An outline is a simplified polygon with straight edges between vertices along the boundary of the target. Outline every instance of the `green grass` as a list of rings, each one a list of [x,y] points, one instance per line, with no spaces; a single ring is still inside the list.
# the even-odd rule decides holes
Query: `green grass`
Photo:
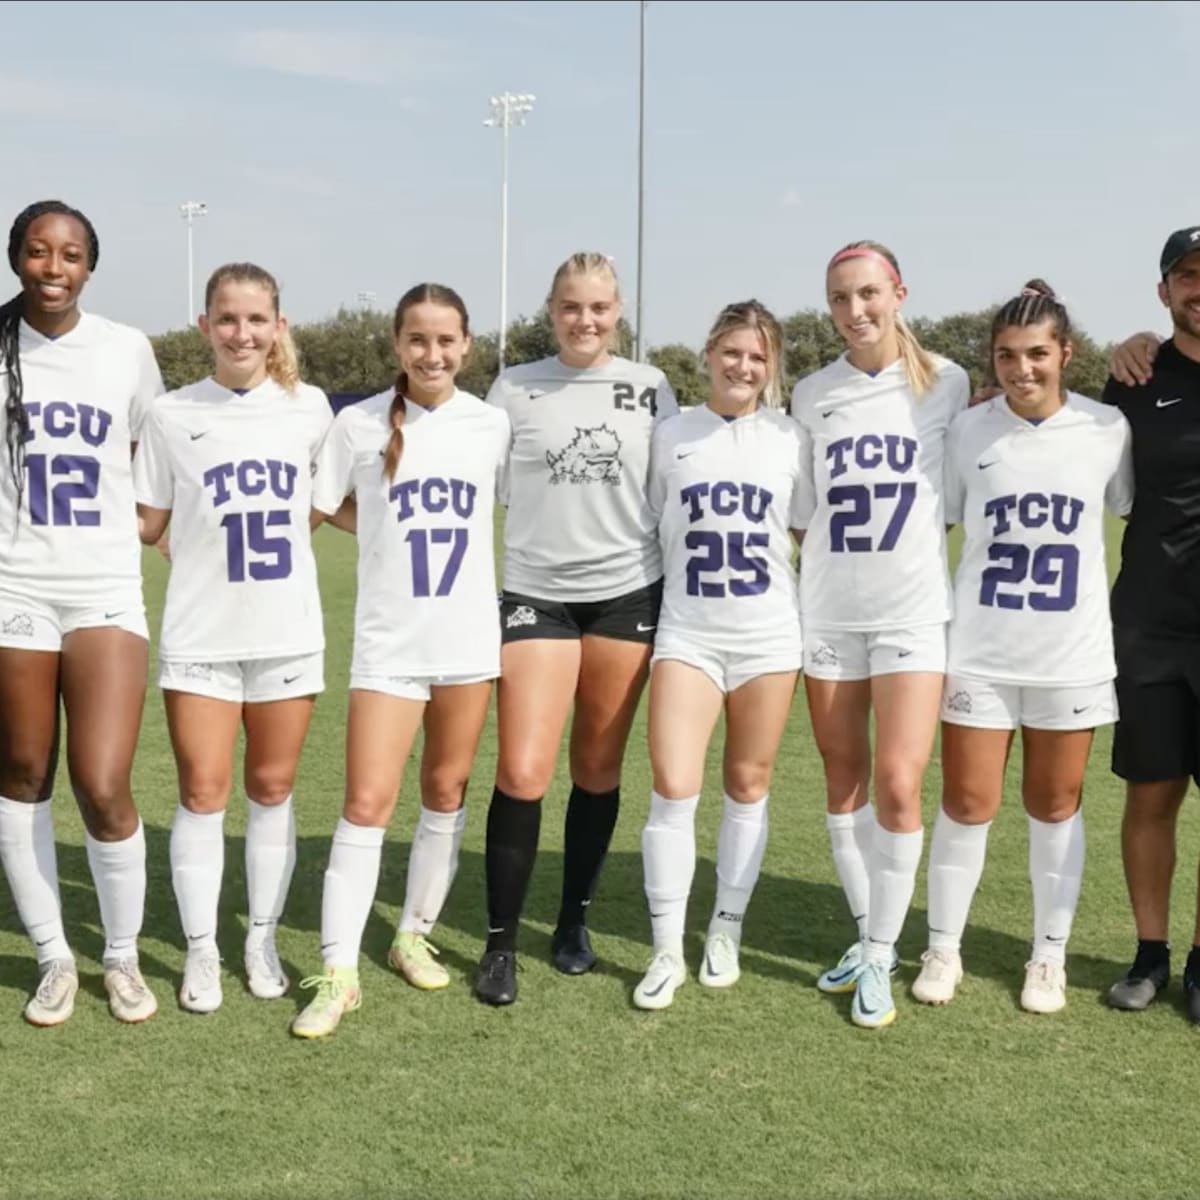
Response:
[[[386,848],[380,891],[364,944],[364,1004],[328,1043],[298,1043],[286,1031],[299,999],[252,1001],[241,984],[243,805],[230,808],[221,947],[230,971],[223,1009],[208,1018],[181,1014],[172,999],[183,959],[166,849],[176,790],[159,695],[151,689],[136,770],[136,792],[147,826],[150,880],[142,963],[162,1009],[146,1027],[121,1027],[106,1014],[98,964],[101,942],[79,820],[63,788],[56,802],[64,908],[84,981],[74,1018],[59,1030],[33,1030],[19,1016],[36,972],[7,893],[0,911],[0,1063],[6,1096],[0,1154],[0,1197],[162,1198],[572,1197],[1086,1197],[1134,1195],[1146,1180],[1167,1196],[1198,1195],[1191,1153],[1200,1106],[1191,1093],[1199,1038],[1173,999],[1140,1016],[1108,1011],[1101,992],[1124,968],[1132,937],[1117,840],[1123,789],[1108,773],[1109,735],[1097,738],[1086,791],[1088,866],[1069,962],[1069,1009],[1055,1018],[1030,1017],[1017,1007],[1030,923],[1025,828],[1013,771],[964,947],[967,978],[949,1009],[923,1009],[907,996],[925,930],[923,873],[902,943],[897,1024],[874,1034],[850,1026],[847,1002],[822,998],[811,984],[852,933],[826,848],[819,760],[799,698],[773,785],[770,847],[746,927],[742,981],[730,992],[708,993],[691,980],[665,1014],[635,1012],[629,997],[649,954],[638,842],[649,786],[643,725],[635,731],[625,773],[623,813],[592,918],[602,966],[591,976],[566,980],[549,967],[548,945],[561,870],[562,772],[546,803],[542,848],[527,908],[518,1004],[495,1012],[474,1002],[469,987],[484,928],[482,844],[495,751],[490,729],[477,762],[460,873],[437,938],[454,983],[433,996],[408,989],[385,965],[416,807],[411,770]],[[316,969],[322,873],[341,798],[343,729],[353,587],[353,542],[328,530],[317,536],[328,622],[327,678],[296,788],[300,857],[279,947],[294,980]],[[718,794],[703,799],[688,952],[694,970],[712,897]],[[1189,945],[1197,830],[1192,806],[1183,814],[1174,943]],[[147,555],[147,594],[156,628],[164,566]],[[935,764],[925,782],[928,819],[941,785]]]

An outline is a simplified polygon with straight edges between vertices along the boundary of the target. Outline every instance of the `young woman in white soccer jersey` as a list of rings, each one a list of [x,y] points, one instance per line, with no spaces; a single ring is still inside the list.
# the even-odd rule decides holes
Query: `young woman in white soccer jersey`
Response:
[[[216,919],[224,865],[224,819],[233,783],[234,750],[240,726],[245,728],[247,930],[243,956],[250,992],[261,999],[280,998],[289,986],[275,950],[275,929],[282,912],[295,862],[294,777],[316,696],[323,688],[323,623],[310,535],[312,463],[332,416],[325,393],[301,382],[275,279],[256,264],[238,263],[217,268],[207,283],[200,328],[213,349],[213,375],[161,397],[151,407],[133,464],[143,541],[154,545],[171,524],[171,562],[159,649],[159,676],[177,768],[180,799],[170,837],[171,872],[187,950],[178,1000],[183,1009],[200,1014],[215,1011],[222,1002]]]
[[[951,419],[969,400],[969,382],[963,369],[922,349],[899,313],[907,292],[894,254],[876,242],[855,242],[836,253],[827,267],[826,288],[833,321],[848,348],[842,357],[796,384],[791,408],[804,433],[807,488],[801,582],[806,687],[815,737],[825,767],[828,827],[834,864],[858,930],[858,941],[817,982],[825,992],[854,992],[851,1018],[862,1027],[879,1027],[895,1020],[889,980],[922,849],[921,783],[936,733],[951,607],[941,500],[944,438]],[[872,712],[875,719],[874,755],[868,731]],[[874,779],[875,812],[867,795]]]
[[[570,745],[571,791],[566,813],[562,896],[553,941],[554,965],[565,974],[583,974],[596,963],[584,922],[618,814],[621,764],[633,717],[646,677],[661,596],[661,557],[645,491],[651,431],[655,421],[676,412],[677,405],[661,370],[614,356],[611,349],[622,307],[611,261],[598,254],[575,254],[557,269],[546,304],[559,348],[558,356],[512,368],[498,378],[487,399],[512,418],[513,446],[504,553],[502,614],[503,662],[497,705],[499,759],[487,830],[488,940],[476,981],[476,995],[494,1005],[510,1004],[516,997],[516,934],[537,847],[543,797],[549,787],[567,714],[573,711]]]
[[[456,871],[465,815],[464,792],[500,663],[493,544],[493,505],[507,469],[511,432],[505,413],[456,388],[454,379],[471,345],[467,311],[458,294],[443,285],[421,284],[404,293],[394,314],[395,349],[401,367],[395,388],[339,412],[321,452],[314,485],[314,519],[338,513],[349,496],[355,497],[359,569],[347,736],[345,805],[334,835],[324,886],[321,927],[322,974],[302,982],[317,992],[292,1024],[292,1033],[310,1039],[332,1034],[344,1013],[360,1006],[357,958],[378,882],[384,834],[397,800],[402,771],[419,726],[424,725],[420,815],[410,857],[404,908],[389,960],[414,986],[428,990],[447,986],[449,975],[434,959],[427,937],[438,917]]]
[[[145,695],[148,646],[130,452],[140,433],[147,404],[163,388],[153,352],[144,333],[79,310],[79,299],[99,256],[98,236],[85,215],[55,200],[26,207],[10,228],[7,259],[21,280],[21,293],[0,307],[0,386],[4,399],[6,460],[0,473],[0,856],[21,920],[36,950],[41,979],[23,1014],[35,1025],[57,1025],[70,1018],[78,985],[76,966],[62,923],[50,802],[57,756],[59,703],[65,708],[68,775],[86,826],[86,845],[104,932],[104,981],[113,1015],[124,1022],[145,1021],[158,1007],[138,968],[137,938],[142,925],[146,880],[144,832],[130,792],[130,773]]]
[[[1018,727],[1023,747],[1022,791],[1029,827],[1029,870],[1033,900],[1033,947],[1020,1002],[1026,1011],[1049,1014],[1065,1006],[1065,953],[1080,886],[1085,853],[1080,791],[1095,727],[1116,721],[1115,670],[1104,540],[1104,507],[1124,517],[1133,505],[1131,430],[1121,411],[1065,390],[1061,374],[1072,356],[1068,313],[1044,282],[1034,281],[998,311],[992,326],[992,359],[1004,393],[957,417],[946,446],[946,520],[964,524],[965,539],[957,572],[942,715],[943,800],[932,835],[928,871],[929,946],[912,992],[930,1005],[949,1003],[962,976],[960,941],[983,866],[989,826],[1001,803],[1006,762]]]
[[[711,390],[707,404],[674,416],[657,427],[652,446],[649,499],[659,530],[665,570],[663,602],[653,651],[649,706],[649,735],[653,790],[642,842],[646,890],[653,935],[653,958],[632,999],[642,1009],[665,1009],[686,977],[683,953],[685,914],[696,861],[694,822],[709,741],[719,715],[725,714],[724,801],[717,846],[717,892],[698,978],[703,985],[719,989],[737,983],[743,918],[759,873],[767,838],[767,803],[772,768],[785,727],[803,657],[797,585],[789,529],[796,525],[800,482],[800,430],[780,409],[781,331],[776,319],[755,300],[726,306],[713,325],[704,348]]]

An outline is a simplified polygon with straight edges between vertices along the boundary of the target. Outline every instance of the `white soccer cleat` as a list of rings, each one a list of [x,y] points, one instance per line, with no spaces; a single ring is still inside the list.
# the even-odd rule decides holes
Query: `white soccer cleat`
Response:
[[[76,966],[72,958],[51,960],[43,966],[37,989],[26,1004],[23,1013],[25,1020],[36,1026],[47,1027],[63,1024],[73,1013],[75,997],[79,984]]]
[[[725,988],[733,986],[740,977],[739,948],[735,941],[727,933],[719,932],[710,936],[706,941],[704,954],[698,978],[702,985],[711,988]]]
[[[963,976],[961,957],[958,952],[940,948],[929,948],[921,956],[922,968],[912,987],[912,993],[915,999],[926,1004],[938,1006],[950,1003]]]
[[[267,938],[254,948],[246,947],[244,958],[248,989],[255,998],[267,1000],[281,998],[288,992],[290,982],[280,962],[273,938]]]
[[[1066,980],[1065,969],[1060,964],[1046,960],[1035,959],[1026,965],[1025,981],[1020,998],[1022,1008],[1031,1013],[1049,1014],[1061,1011],[1066,1005]]]
[[[126,1023],[139,1023],[150,1019],[157,1011],[157,1000],[146,984],[136,958],[126,958],[105,963],[104,976],[104,985],[108,994],[110,1011],[115,1018]]]
[[[650,1011],[665,1009],[671,1005],[676,990],[686,981],[687,976],[684,962],[673,954],[663,951],[654,956],[644,977],[634,990],[633,1001],[637,1008]]]
[[[180,1007],[192,1013],[207,1014],[216,1011],[221,1005],[223,998],[220,976],[220,960],[216,949],[202,949],[188,952],[185,959],[184,973],[178,996]]]

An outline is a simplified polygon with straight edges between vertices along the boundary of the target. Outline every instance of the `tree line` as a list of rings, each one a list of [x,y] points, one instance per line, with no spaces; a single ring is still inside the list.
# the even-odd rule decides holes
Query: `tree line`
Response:
[[[342,309],[326,320],[291,327],[305,380],[330,394],[372,395],[391,386],[396,374],[390,313]],[[920,317],[910,320],[911,328],[925,347],[958,363],[969,373],[973,387],[990,380],[989,351],[992,308],[934,319]],[[785,389],[789,391],[795,381],[839,357],[844,347],[828,314],[808,308],[783,319]],[[151,339],[168,389],[205,377],[211,370],[210,348],[197,328],[167,332]],[[694,347],[675,342],[649,350],[648,359],[666,374],[681,405],[702,404],[707,396],[705,371],[700,353]],[[520,317],[508,327],[505,358],[509,366],[556,354],[550,321],[544,310],[534,317]],[[1108,347],[1102,347],[1081,330],[1074,331],[1075,355],[1065,374],[1068,388],[1098,398],[1107,377]],[[498,340],[495,331],[476,336],[457,383],[465,391],[485,397],[498,372]],[[634,336],[624,319],[618,329],[618,354],[631,355]]]

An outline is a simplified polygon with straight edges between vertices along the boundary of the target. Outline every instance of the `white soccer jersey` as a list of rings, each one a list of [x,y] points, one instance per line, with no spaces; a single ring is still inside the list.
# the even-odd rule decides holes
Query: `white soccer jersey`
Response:
[[[22,321],[18,335],[24,406],[30,425],[21,508],[17,513],[17,491],[7,462],[0,463],[0,590],[32,593],[42,600],[71,605],[100,605],[141,589],[141,555],[132,482],[131,443],[138,440],[148,402],[164,389],[151,345],[143,332],[84,312],[74,329],[54,339],[46,338]],[[8,377],[0,367],[0,404],[8,397]]]
[[[955,612],[950,631],[948,672],[1023,686],[1083,687],[1112,679],[1115,674],[1104,539],[1104,505],[1123,517],[1133,503],[1132,439],[1127,421],[1118,409],[1069,393],[1061,410],[1035,426],[1015,414],[1001,395],[960,415],[950,430],[946,462],[946,521],[963,523],[965,539],[955,581]]]
[[[645,499],[651,435],[654,423],[679,410],[663,372],[654,367],[617,358],[602,366],[583,370],[566,366],[556,357],[507,369],[494,383],[487,401],[509,414],[513,432],[503,574],[505,590],[563,602],[586,602],[612,598],[645,587],[661,577],[662,568],[655,528]]]
[[[357,500],[358,578],[352,675],[405,677],[482,676],[499,674],[500,630],[494,563],[494,505],[507,465],[512,430],[505,413],[460,390],[432,411],[408,401],[403,422],[403,449],[394,480],[383,475],[383,457],[390,435],[389,411],[394,393],[390,390],[340,411],[321,451],[314,483],[314,507],[332,515],[348,494]]]
[[[171,559],[159,651],[162,660],[215,662],[287,657],[320,651],[324,644],[322,615],[310,535],[313,461],[333,417],[327,398],[321,390],[300,383],[291,394],[270,378],[243,396],[208,378],[163,396],[152,404],[133,464],[137,502],[171,512],[169,540]]]
[[[660,424],[654,434],[649,495],[653,515],[658,521],[665,573],[658,635],[682,633],[720,651],[758,653],[801,649],[800,612],[790,532],[799,517],[800,431],[786,415],[763,408],[729,423],[706,405],[685,411]]]
[[[790,410],[804,433],[802,525],[806,528],[801,567],[801,606],[806,627],[866,631],[946,622],[951,614],[951,596],[945,545],[942,497],[943,452],[946,433],[953,417],[968,404],[970,391],[967,373],[955,364],[935,356],[936,373],[929,389],[918,399],[912,395],[902,362],[897,361],[873,376],[854,368],[844,356],[796,384]]]

